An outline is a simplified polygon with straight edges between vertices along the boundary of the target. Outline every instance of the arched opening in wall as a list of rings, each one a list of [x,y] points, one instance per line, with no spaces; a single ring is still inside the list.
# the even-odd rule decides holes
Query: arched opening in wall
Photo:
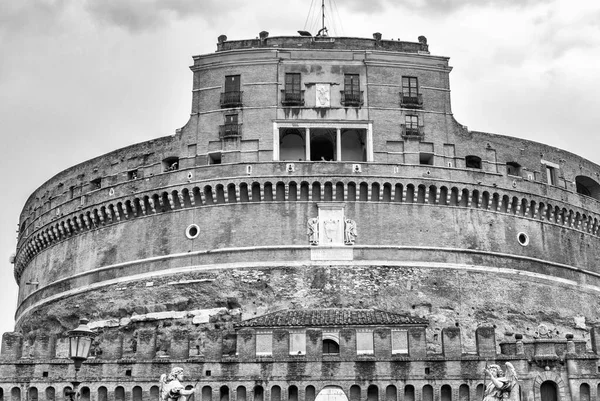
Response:
[[[107,401],[108,399],[108,392],[106,387],[102,386],[101,385],[98,389],[98,401]],[[158,392],[157,390],[157,394],[158,396]]]
[[[426,203],[425,202],[426,194],[426,187],[422,184],[418,186],[417,191],[417,203],[422,204]]]
[[[429,187],[428,198],[428,203],[432,205],[436,204],[437,188],[437,187],[432,185]]]
[[[360,386],[356,385],[352,385],[350,389],[350,401],[360,401],[361,399],[361,390]]]
[[[293,202],[298,200],[297,183],[295,182],[290,182],[288,186],[288,200]]]
[[[56,391],[54,387],[50,386],[51,387],[47,387],[45,391],[45,400],[48,401],[55,401],[56,397]],[[99,396],[98,398],[98,401],[106,401],[106,398],[102,400]]]
[[[298,401],[298,388],[294,385],[293,385],[288,388],[288,401]]]
[[[339,345],[335,340],[328,338],[324,339],[322,343],[323,354],[328,355],[338,355],[339,353]]]
[[[251,201],[254,202],[260,202],[261,200],[261,193],[260,184],[256,182],[254,182],[251,187],[252,197]]]
[[[450,206],[457,206],[458,204],[458,195],[459,193],[458,188],[454,187],[451,188],[450,201]]]
[[[21,399],[21,389],[18,387],[13,387],[11,390],[11,401],[20,401]]]
[[[79,399],[81,401],[90,401],[90,391],[89,387],[80,387],[82,388],[78,391],[80,392]],[[36,396],[35,400],[37,400],[37,389],[36,392]],[[137,401],[141,400],[141,398],[138,400],[134,399],[133,401]],[[31,401],[35,401],[31,398],[30,399]]]
[[[349,202],[353,202],[357,200],[357,195],[356,184],[353,182],[349,182],[347,188],[348,188],[347,191],[348,191],[347,196]]]
[[[341,133],[341,161],[355,161],[362,162],[366,161],[366,130],[362,129],[344,129]]]
[[[532,218],[535,217],[537,204],[535,201],[531,201],[529,209],[529,212],[527,216],[528,217]]]
[[[422,391],[422,401],[433,401],[433,387],[430,385],[424,385]]]
[[[38,389],[35,387],[30,387],[28,390],[28,401],[38,401]],[[87,389],[87,397],[86,401],[89,401],[89,388],[85,387],[81,390],[81,398],[79,399],[83,400],[83,389]]]
[[[556,383],[552,381],[546,381],[541,384],[540,389],[540,401],[558,401],[558,389]]]
[[[480,207],[479,200],[480,194],[479,190],[474,190],[472,191],[471,202],[471,206],[475,208],[479,208]]]
[[[163,171],[164,172],[174,171],[179,169],[179,158],[175,156],[171,156],[173,157],[168,157],[164,159],[163,159],[162,163]]]
[[[452,401],[452,390],[450,386],[446,384],[441,387],[440,398],[441,401]]]
[[[507,213],[509,210],[509,206],[510,198],[506,195],[505,194],[502,198],[500,210],[500,212],[505,213]]]
[[[4,401],[4,391],[2,387],[0,387],[0,401]]]
[[[313,182],[312,189],[312,201],[317,202],[321,201],[321,186],[319,182]]]
[[[236,192],[236,188],[235,184],[229,184],[227,187],[227,199],[229,203],[236,203],[237,201]]]
[[[373,183],[371,187],[371,201],[377,202],[381,199],[379,199],[380,195],[380,187],[378,183]]]
[[[184,205],[181,202],[179,198],[178,191],[175,190],[171,192],[171,197],[173,204],[172,208],[174,209],[178,209],[183,208]],[[124,207],[125,211],[131,216],[132,212],[129,201],[126,201]]]
[[[419,164],[422,165],[434,165],[434,154],[432,153],[424,152],[420,152],[419,155]]]
[[[590,401],[590,387],[587,383],[583,383],[580,385],[579,394],[579,401]]]
[[[329,385],[324,387],[318,394],[315,399],[315,401],[348,401],[348,399],[342,388],[337,386],[333,386]]]
[[[342,200],[343,202],[345,197],[344,194],[344,184],[341,182],[337,182],[336,184],[336,188],[335,193],[336,191],[335,200],[341,202]]]
[[[115,388],[114,397],[115,401],[124,401],[125,399],[125,389],[121,386],[119,386]]]
[[[441,205],[447,205],[448,203],[448,191],[447,187],[443,186],[440,188],[439,203]]]
[[[279,201],[285,201],[285,184],[282,182],[278,182],[276,185],[276,200]]]
[[[316,391],[314,386],[310,385],[306,387],[305,392],[305,401],[314,401],[316,397]]]
[[[265,182],[263,186],[263,197],[264,201],[273,201],[273,193],[272,184],[269,182]]]
[[[183,202],[182,207],[191,207],[192,205],[191,201],[192,195],[190,195],[189,189],[185,188],[182,190]],[[134,205],[135,203],[137,199],[135,199],[134,201]]]
[[[248,187],[247,183],[241,183],[239,187],[240,189],[240,202],[249,202],[250,200],[249,194]]]
[[[311,161],[335,161],[335,147],[336,130],[327,128],[317,128],[315,129],[311,129],[310,134],[310,157]]]
[[[308,201],[309,199],[309,190],[310,192],[309,184],[306,182],[301,182],[300,193],[300,200],[303,201]]]
[[[264,401],[264,390],[262,386],[255,386],[253,390],[253,400],[256,401]]]
[[[464,188],[461,193],[460,201],[459,202],[458,206],[465,207],[467,207],[469,202],[470,196],[468,189]]]
[[[327,201],[332,201],[333,199],[333,187],[331,182],[326,182],[324,185],[324,200]]]
[[[134,386],[132,390],[132,401],[142,401],[143,399],[143,392],[141,387],[139,386]]]
[[[596,181],[589,177],[580,175],[581,176],[576,176],[575,180],[576,184],[576,189],[577,193],[594,198],[600,201],[600,185]]]
[[[386,389],[386,396],[385,400],[388,401],[397,401],[397,391],[396,386],[392,385],[388,385]]]
[[[394,202],[402,203],[403,191],[403,185],[399,183],[395,185],[394,196]]]
[[[413,386],[411,385],[406,385],[404,389],[404,401],[415,401],[415,390]]]
[[[228,386],[221,386],[219,392],[220,396],[219,397],[219,401],[229,401],[229,390]]]
[[[360,190],[359,195],[359,201],[368,201],[368,184],[364,182],[363,181],[360,185],[359,190]]]
[[[508,162],[506,163],[507,169],[507,174],[511,176],[521,176],[521,166],[519,163],[515,162]]]
[[[493,193],[492,196],[492,201],[491,208],[489,208],[493,211],[497,211],[498,209],[500,200],[498,199],[500,198],[498,193]]]
[[[391,202],[391,184],[387,182],[383,184],[383,199],[381,199],[385,202]]]
[[[157,386],[152,386],[150,389],[150,399],[153,400],[158,400],[159,398],[159,387]],[[199,396],[198,398],[200,398]]]
[[[223,185],[219,184],[216,187],[216,202],[217,204],[221,204],[225,203],[225,196],[224,189]]]
[[[486,210],[490,208],[490,196],[489,192],[485,191],[482,194],[481,207],[482,209],[486,209]]]
[[[528,203],[526,199],[522,199],[521,202],[520,215],[525,216],[526,216],[527,213]]]
[[[465,157],[465,164],[467,168],[481,169],[482,167],[482,160],[479,156],[469,155]]]
[[[209,386],[205,386],[202,388],[201,397],[202,401],[212,401],[212,388]]]
[[[193,194],[194,201],[195,205],[199,206],[202,205],[202,197],[201,193],[200,188],[196,187],[194,187],[192,192]]]
[[[459,388],[458,397],[458,401],[470,401],[470,393],[469,386],[465,384],[461,384]]]
[[[68,400],[70,399],[70,395],[68,395],[72,390],[73,389],[69,386],[67,386],[63,388],[63,398],[64,400]]]
[[[280,160],[285,161],[304,161],[306,153],[305,146],[305,139],[304,134],[297,129],[293,128],[280,129]]]
[[[243,386],[238,386],[236,392],[236,401],[246,401],[247,397],[246,388]]]
[[[378,386],[376,385],[370,385],[367,390],[367,401],[378,401],[379,399],[379,393]]]
[[[478,384],[476,388],[476,394],[475,399],[478,400],[483,399],[484,389],[484,385],[482,384]]]
[[[204,189],[204,195],[205,201],[207,205],[211,205],[215,203],[214,201],[212,187],[210,186],[205,186]]]
[[[415,189],[413,184],[408,184],[406,187],[406,195],[405,202],[408,203],[414,203],[414,201]]]
[[[275,385],[276,386],[271,387],[271,397],[270,401],[281,401],[281,389],[279,386]]]

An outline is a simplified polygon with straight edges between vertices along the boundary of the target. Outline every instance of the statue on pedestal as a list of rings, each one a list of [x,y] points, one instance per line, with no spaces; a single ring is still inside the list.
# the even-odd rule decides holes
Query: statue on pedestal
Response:
[[[191,395],[196,391],[194,389],[186,390],[184,386],[180,383],[183,379],[183,368],[178,367],[174,367],[170,374],[162,374],[160,380],[160,401],[185,401]]]

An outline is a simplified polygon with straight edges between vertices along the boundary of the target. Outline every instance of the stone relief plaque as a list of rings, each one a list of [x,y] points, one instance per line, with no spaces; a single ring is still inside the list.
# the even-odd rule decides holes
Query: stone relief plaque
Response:
[[[316,84],[316,107],[330,107],[330,84]]]

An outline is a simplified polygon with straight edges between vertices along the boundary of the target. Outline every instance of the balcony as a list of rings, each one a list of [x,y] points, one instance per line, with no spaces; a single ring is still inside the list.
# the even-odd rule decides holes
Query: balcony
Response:
[[[354,92],[340,91],[341,95],[341,105],[348,107],[359,107],[363,105],[363,91],[358,92]]]
[[[400,102],[402,107],[409,108],[422,108],[423,104],[422,94],[418,94],[413,96],[409,96],[405,95],[402,93],[400,93]]]
[[[282,106],[304,106],[304,90],[292,92],[292,91],[281,90],[282,95],[281,100],[282,98]]]
[[[221,108],[225,108],[240,107],[242,106],[242,97],[243,91],[230,91],[228,92],[222,92],[220,99]]]
[[[242,129],[242,124],[223,124],[225,125],[220,125],[219,130],[219,137],[221,140],[226,139],[233,139],[241,137]]]
[[[424,127],[422,126],[414,127],[408,126],[405,124],[401,124],[401,136],[405,138],[415,138],[419,139],[423,137],[424,135]]]

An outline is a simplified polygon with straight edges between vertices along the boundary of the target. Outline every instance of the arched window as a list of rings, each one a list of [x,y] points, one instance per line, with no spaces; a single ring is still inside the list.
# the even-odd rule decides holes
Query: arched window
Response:
[[[220,401],[229,401],[229,388],[226,386],[221,386],[220,391]]]
[[[360,401],[361,397],[361,390],[360,386],[356,385],[352,385],[350,389],[350,401]]]
[[[594,180],[586,176],[580,176],[575,177],[576,187],[577,193],[587,196],[592,197],[600,201],[600,185]]]
[[[212,388],[209,386],[204,386],[202,389],[202,401],[211,401],[212,399]]]
[[[470,401],[469,386],[465,384],[461,384],[459,388],[459,392],[458,397],[459,397],[459,401]]]
[[[335,341],[332,339],[324,339],[323,342],[323,354],[331,355],[335,355],[339,354],[339,344]]]
[[[305,401],[314,401],[316,397],[316,391],[314,386],[310,385],[306,387],[305,392]]]
[[[580,387],[579,396],[579,401],[590,401],[590,386],[586,383],[582,383]]]
[[[246,401],[247,398],[246,389],[244,386],[238,386],[237,390],[236,391],[236,401]]]
[[[90,401],[91,397],[90,396],[90,391],[89,387],[81,387],[79,391],[80,393],[79,401]],[[33,399],[30,400],[33,401]]]
[[[30,387],[28,390],[28,401],[38,401],[38,391],[36,387]],[[89,401],[89,388],[88,391],[88,397],[87,401]]]
[[[281,388],[278,386],[276,385],[271,388],[271,401],[281,401]]]
[[[135,401],[142,401],[143,397],[143,395],[142,388],[139,386],[135,386],[132,390],[132,400]]]
[[[367,401],[378,401],[379,397],[379,393],[377,385],[370,385],[367,390]]]
[[[150,389],[150,399],[154,401],[159,399],[159,387],[157,386],[152,386]]]
[[[98,388],[98,401],[107,401],[108,398],[107,393],[108,395],[107,388],[103,386],[102,386]]]
[[[295,386],[293,385],[288,388],[288,401],[298,401],[298,388]]]
[[[450,385],[443,385],[441,388],[441,401],[452,401],[452,391]]]
[[[413,386],[411,385],[407,385],[404,389],[404,401],[415,401],[415,390]]]
[[[264,399],[264,390],[262,386],[255,386],[253,390],[253,397],[254,401],[263,401]]]
[[[424,385],[422,391],[422,401],[433,401],[433,387],[430,385]]]
[[[397,401],[397,391],[396,386],[392,385],[388,385],[386,389],[386,396],[385,400],[388,401]]]
[[[541,401],[556,401],[558,400],[557,393],[558,393],[556,383],[552,381],[546,381],[541,384],[540,389],[540,396]]]
[[[484,385],[482,384],[478,384],[476,388],[476,400],[483,399],[484,387]]]
[[[465,157],[466,168],[470,168],[481,169],[482,167],[482,161],[480,157],[472,155],[469,155]]]
[[[114,394],[115,400],[116,401],[124,401],[125,399],[125,391],[123,387],[121,386],[116,387]]]

